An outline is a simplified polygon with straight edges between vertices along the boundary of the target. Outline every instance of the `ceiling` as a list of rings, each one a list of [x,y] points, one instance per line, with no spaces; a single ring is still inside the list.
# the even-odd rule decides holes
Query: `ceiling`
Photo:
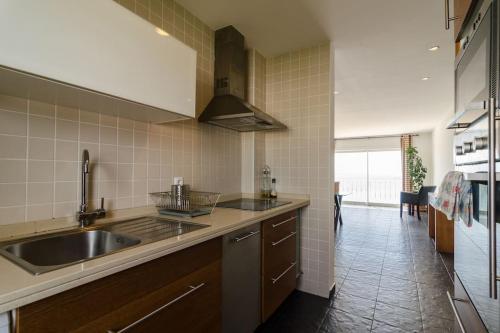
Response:
[[[444,30],[444,7],[441,1],[429,0],[256,0],[177,0],[184,6],[214,29],[232,24],[245,35],[248,44],[257,49],[266,56],[270,56],[332,40],[335,51],[335,90],[339,92],[335,97],[335,138],[366,136],[373,136],[428,131],[439,125],[453,111],[453,68],[454,56],[452,31]],[[427,49],[438,44],[439,50],[432,52]],[[422,77],[431,77],[426,81],[422,81]]]

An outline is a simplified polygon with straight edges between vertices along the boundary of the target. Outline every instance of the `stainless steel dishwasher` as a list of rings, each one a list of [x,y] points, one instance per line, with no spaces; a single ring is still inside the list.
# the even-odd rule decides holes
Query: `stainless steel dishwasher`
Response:
[[[240,333],[253,332],[260,323],[260,313],[261,291],[260,282],[261,278],[260,274],[261,268],[261,246],[260,223],[247,227],[225,235],[223,240],[223,333]]]

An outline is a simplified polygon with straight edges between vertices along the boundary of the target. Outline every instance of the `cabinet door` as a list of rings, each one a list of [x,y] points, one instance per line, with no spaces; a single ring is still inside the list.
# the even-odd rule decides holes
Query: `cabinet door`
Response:
[[[468,14],[470,7],[471,9],[476,0],[454,0],[454,10],[453,14],[456,18],[454,21],[454,37],[455,41],[458,39],[460,31]]]
[[[190,333],[220,332],[221,313],[220,309],[221,297],[221,262],[218,261],[173,283],[142,298],[138,299],[115,311],[74,331],[75,333],[98,332],[119,333],[177,332]]]
[[[17,332],[23,333],[70,332],[107,332],[107,330],[120,330],[166,304],[174,302],[138,328],[152,326],[157,324],[166,325],[166,318],[173,319],[169,327],[176,327],[190,321],[193,330],[185,332],[195,332],[198,328],[202,331],[212,331],[212,327],[220,327],[220,302],[221,258],[222,248],[221,239],[217,238],[151,261],[24,306],[17,310]],[[195,320],[191,317],[193,312],[199,315]],[[177,302],[173,301],[184,294]]]

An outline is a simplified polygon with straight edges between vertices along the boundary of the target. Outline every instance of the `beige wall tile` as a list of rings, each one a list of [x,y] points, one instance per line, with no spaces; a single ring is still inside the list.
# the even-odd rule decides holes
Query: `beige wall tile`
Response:
[[[134,138],[133,131],[120,129],[119,131],[118,129],[118,145],[123,146],[132,146],[134,142]]]
[[[21,137],[4,135],[0,135],[0,158],[26,159],[27,140],[26,137]]]
[[[56,137],[57,139],[68,140],[76,141],[78,140],[79,128],[79,124],[76,122],[57,119],[56,124]]]
[[[78,142],[70,141],[66,141],[56,140],[56,160],[61,161],[77,161],[79,153],[78,148]]]
[[[30,138],[28,145],[28,159],[53,160],[54,158],[54,148],[55,144],[53,139]]]
[[[28,182],[52,182],[54,179],[54,162],[52,161],[28,160]]]
[[[55,134],[55,128],[54,119],[43,117],[33,116],[29,115],[29,137],[48,138],[53,138]]]
[[[48,219],[52,218],[53,216],[53,207],[52,203],[48,204],[32,205],[27,206],[27,216],[26,220],[29,221]]]
[[[29,106],[29,111],[30,115],[35,115],[44,116],[52,118],[55,117],[55,105],[37,101],[30,101]]]
[[[60,119],[76,121],[79,121],[79,110],[74,108],[62,106],[57,106],[56,111],[57,118]]]
[[[25,160],[4,160],[0,159],[0,183],[21,183],[26,181],[26,164]]]
[[[76,181],[78,178],[78,165],[80,165],[76,162],[62,161],[57,161],[55,164],[55,181]]]
[[[80,122],[95,124],[99,124],[99,114],[94,112],[84,111],[86,110],[80,110]]]
[[[116,145],[117,143],[117,131],[116,127],[102,127],[101,125],[100,130],[100,142],[106,144],[111,144]]]
[[[55,185],[55,202],[63,202],[76,201],[77,197],[77,182],[56,182]]]
[[[17,223],[20,221],[24,221],[25,219],[25,207],[23,206],[21,207],[0,207],[0,225],[3,225]]]
[[[14,112],[9,112],[0,110],[0,134],[6,134],[15,135],[26,136],[27,132],[27,115],[22,113]]]
[[[117,127],[118,121],[117,117],[101,114],[100,117],[100,125],[103,126],[113,127]]]
[[[54,192],[54,186],[52,182],[48,183],[28,183],[28,190],[27,203],[28,205],[39,204],[48,204],[53,202]]]
[[[81,142],[98,143],[99,141],[99,129],[98,125],[89,124],[85,123],[80,123],[80,134],[79,132]]]
[[[22,184],[0,184],[0,207],[17,206],[24,206],[26,201],[26,186],[23,182]]]

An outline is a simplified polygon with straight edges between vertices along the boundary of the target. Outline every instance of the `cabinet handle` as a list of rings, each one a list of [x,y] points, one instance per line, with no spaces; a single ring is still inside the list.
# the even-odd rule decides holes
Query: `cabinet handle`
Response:
[[[123,328],[119,330],[108,330],[107,333],[124,333],[128,331],[132,328],[146,320],[160,311],[179,301],[185,297],[189,295],[199,289],[205,285],[205,283],[202,283],[196,286],[189,286],[189,290],[188,291],[169,302],[151,312],[143,317]]]
[[[296,265],[296,261],[293,261],[290,266],[278,276],[275,278],[271,278],[272,282],[272,284],[275,284],[277,282],[287,273]]]
[[[489,265],[490,275],[489,279],[490,289],[490,297],[494,299],[498,298],[497,282],[499,278],[497,275],[497,260],[496,245],[497,241],[496,236],[496,185],[496,115],[497,107],[495,98],[491,98],[489,101],[488,108],[489,113],[488,118],[489,123],[488,128],[489,132],[488,139],[489,154],[488,159],[489,170],[488,189],[488,216],[489,238]]]
[[[459,18],[458,16],[450,17],[450,7],[449,0],[445,0],[445,29],[448,30],[450,29],[450,22],[458,19]]]
[[[232,239],[232,242],[236,242],[236,243],[244,240],[260,233],[260,231],[256,230],[243,235],[238,236]]]
[[[271,243],[272,246],[275,246],[281,243],[291,237],[295,235],[297,233],[295,232],[291,232],[291,233],[278,241],[274,242]]]
[[[297,217],[295,216],[294,216],[290,218],[281,222],[274,224],[272,224],[272,228],[275,228],[279,226],[295,219]]]
[[[454,314],[456,318],[459,325],[460,329],[462,333],[466,333],[463,323],[459,315],[456,307],[454,303],[455,301],[466,302],[468,302],[466,300],[458,298],[453,298],[449,292],[448,290],[447,292],[447,296],[451,306]]]

